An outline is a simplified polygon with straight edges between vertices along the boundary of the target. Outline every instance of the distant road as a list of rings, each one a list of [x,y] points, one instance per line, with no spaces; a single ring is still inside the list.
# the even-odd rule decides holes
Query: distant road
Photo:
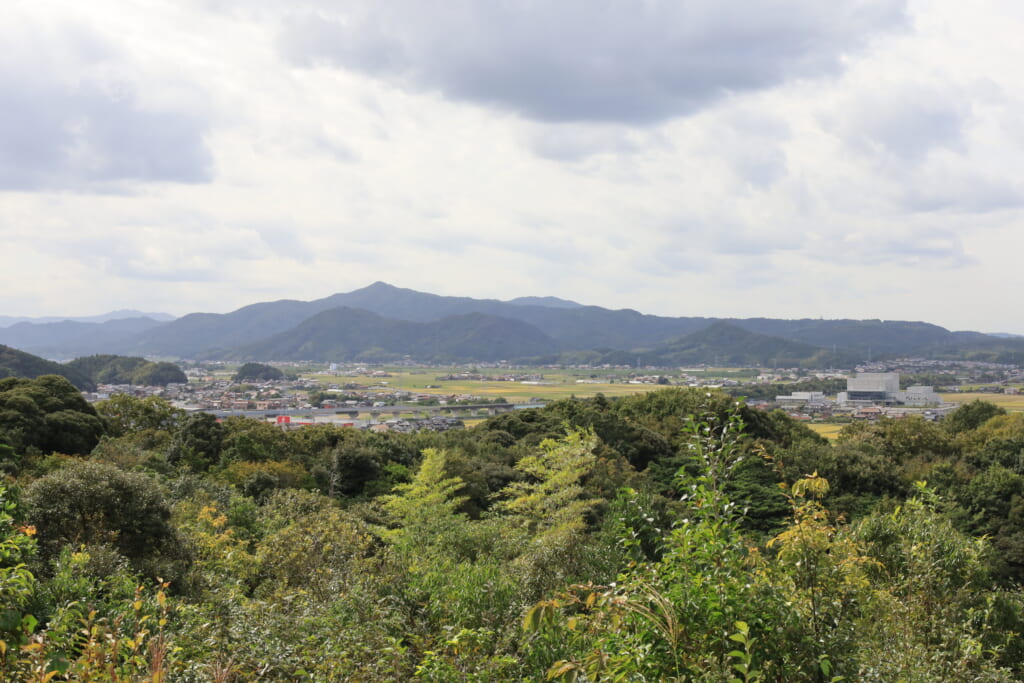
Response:
[[[360,414],[368,414],[375,416],[385,414],[398,415],[404,413],[452,413],[473,412],[485,410],[495,414],[525,409],[544,407],[542,403],[492,403],[486,404],[427,406],[413,404],[376,407],[362,407],[319,409],[236,410],[201,410],[196,412],[206,412],[221,417],[241,416],[255,418],[265,418],[281,416],[297,417],[338,416],[347,416],[355,418]]]

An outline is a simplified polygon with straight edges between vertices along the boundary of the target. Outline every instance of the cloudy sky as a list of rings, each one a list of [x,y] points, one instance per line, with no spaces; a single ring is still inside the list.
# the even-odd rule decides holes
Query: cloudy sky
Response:
[[[551,294],[602,306],[669,315],[922,319],[951,328],[1024,333],[1015,295],[1024,287],[1024,4],[1014,0],[467,0],[89,0],[4,0],[0,9],[0,315],[88,315],[119,308],[225,312],[257,300],[317,298],[380,281],[433,293],[501,298]]]

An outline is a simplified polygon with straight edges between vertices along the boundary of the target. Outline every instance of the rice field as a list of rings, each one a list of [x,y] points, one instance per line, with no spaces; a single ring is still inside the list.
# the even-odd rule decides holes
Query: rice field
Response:
[[[820,435],[830,440],[833,440],[837,438],[839,433],[844,426],[844,424],[829,423],[806,423],[806,426]]]
[[[443,380],[438,377],[463,371],[438,368],[418,372],[406,370],[390,370],[391,377],[375,377],[367,375],[349,376],[312,375],[307,377],[323,384],[334,384],[343,385],[348,383],[377,388],[386,388],[442,396],[468,394],[490,399],[501,397],[511,402],[526,402],[533,398],[555,400],[572,396],[589,397],[601,393],[609,397],[629,395],[653,390],[664,387],[654,384],[632,384],[622,381],[595,381],[586,374],[566,371],[542,371],[543,378],[535,382],[474,380],[466,379]],[[485,372],[481,374],[497,374],[490,372]]]
[[[995,404],[1011,412],[1019,412],[1024,411],[1024,395],[1014,395],[986,393],[947,393],[941,394],[944,401],[955,403],[968,403],[975,400],[980,400]]]

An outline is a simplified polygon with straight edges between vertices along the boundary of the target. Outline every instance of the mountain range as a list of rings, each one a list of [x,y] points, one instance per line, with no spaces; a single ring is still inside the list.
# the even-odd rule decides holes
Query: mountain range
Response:
[[[91,316],[75,316],[17,317],[0,315],[0,328],[6,327],[24,322],[38,324],[67,321],[91,323],[99,323],[114,320],[130,318],[150,318],[159,322],[165,322],[175,319],[175,316],[165,313],[149,313],[136,310],[121,309],[112,312]]]
[[[737,365],[825,367],[830,365],[847,367],[864,359],[897,356],[970,359],[1010,362],[1024,362],[1024,339],[971,332],[954,332],[930,323],[910,321],[677,317],[647,315],[631,309],[613,310],[552,297],[524,297],[507,301],[435,295],[378,282],[367,287],[311,301],[285,300],[256,303],[225,314],[193,313],[167,322],[145,316],[99,321],[23,322],[0,329],[0,343],[52,358],[108,353],[153,357],[239,360],[382,361],[403,358],[436,362],[515,360],[538,362],[579,362],[673,366],[706,363]]]

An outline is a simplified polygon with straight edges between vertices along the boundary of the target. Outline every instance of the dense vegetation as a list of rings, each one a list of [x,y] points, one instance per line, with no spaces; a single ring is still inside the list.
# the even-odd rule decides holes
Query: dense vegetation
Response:
[[[477,313],[449,317],[425,323],[388,319],[364,310],[339,307],[315,315],[292,329],[264,340],[231,349],[203,354],[212,358],[240,358],[244,359],[374,361],[392,360],[410,356],[430,362],[453,362],[463,360],[495,360],[527,357],[556,351],[560,346],[538,329],[520,321]]]
[[[165,386],[172,383],[187,383],[187,378],[182,370],[175,364],[168,362],[157,362],[149,361],[144,358],[103,354],[78,358],[70,361],[66,365],[90,378],[95,384],[123,384],[149,386]]]
[[[240,366],[233,377],[233,381],[238,382],[251,380],[260,381],[265,381],[280,380],[284,378],[284,373],[279,369],[273,366],[260,363],[249,362]]]
[[[32,379],[43,375],[54,374],[64,377],[81,390],[91,390],[95,388],[95,383],[82,373],[75,369],[4,345],[0,345],[0,378],[9,377],[18,377]]]
[[[0,680],[139,681],[330,681],[665,680],[698,681],[1011,681],[1024,677],[1024,653],[1017,635],[1024,627],[1024,418],[984,403],[967,404],[940,426],[915,419],[852,425],[831,445],[782,414],[752,410],[724,394],[670,389],[616,400],[574,399],[494,417],[467,431],[384,435],[322,425],[287,432],[254,420],[186,414],[159,400],[118,396],[89,413],[88,406],[64,407],[103,422],[98,444],[30,445],[5,431],[8,490],[0,492]],[[61,397],[56,378],[42,379],[49,389],[1,384],[45,404],[48,392]],[[26,402],[8,400],[4,412],[34,411]]]

